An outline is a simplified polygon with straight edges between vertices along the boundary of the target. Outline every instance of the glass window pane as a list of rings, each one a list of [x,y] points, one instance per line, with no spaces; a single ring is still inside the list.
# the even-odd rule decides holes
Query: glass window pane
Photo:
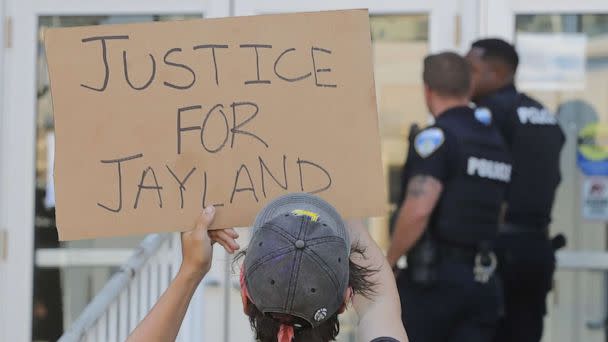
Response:
[[[39,29],[38,40],[37,75],[37,141],[36,145],[35,248],[55,248],[59,247],[72,248],[110,247],[115,248],[130,248],[136,246],[140,237],[116,239],[106,239],[70,242],[61,244],[57,241],[52,184],[49,180],[50,156],[53,150],[54,133],[52,106],[46,60],[44,53],[43,36],[45,28],[157,21],[177,20],[202,17],[199,15],[122,15],[114,16],[97,15],[93,16],[41,16],[38,20]],[[57,340],[63,331],[63,321],[71,322],[77,317],[85,306],[107,281],[115,269],[108,267],[65,268],[61,271],[56,268],[42,268],[34,267],[33,340]],[[69,295],[69,300],[62,299]],[[64,303],[69,304],[65,308]]]
[[[562,182],[559,188],[553,212],[554,220],[552,226],[552,232],[564,232],[570,241],[582,241],[578,244],[570,243],[569,248],[606,250],[606,235],[602,223],[589,221],[583,218],[581,201],[578,195],[581,191],[583,176],[576,164],[577,136],[581,129],[590,123],[608,124],[608,103],[605,98],[608,93],[608,14],[554,14],[532,15],[524,14],[516,16],[516,41],[523,34],[549,33],[548,37],[561,34],[582,35],[586,37],[583,84],[580,89],[560,89],[556,90],[524,89],[542,102],[550,109],[555,112],[567,136],[567,141],[562,154]],[[575,47],[563,47],[571,50]]]
[[[395,210],[396,198],[401,190],[400,171],[403,165],[408,146],[407,139],[411,123],[423,124],[427,122],[427,109],[424,102],[422,82],[421,78],[423,57],[428,53],[429,23],[428,15],[413,15],[379,15],[370,17],[377,101],[379,113],[379,122],[384,168],[387,173],[389,201]],[[372,223],[372,234],[382,247],[388,247],[389,215],[381,219],[374,219]]]
[[[580,47],[584,53],[584,66],[583,85],[577,89],[568,89],[567,84],[554,90],[524,89],[542,102],[550,109],[555,112],[567,136],[566,144],[562,152],[562,182],[558,191],[553,213],[552,233],[562,232],[567,236],[569,243],[568,248],[583,250],[606,250],[606,237],[605,222],[588,220],[583,218],[581,194],[582,194],[583,175],[577,166],[578,135],[581,129],[591,123],[608,124],[608,104],[606,100],[608,92],[608,14],[548,14],[538,15],[524,14],[516,16],[516,42],[521,35],[543,33],[548,34],[546,39],[563,34],[586,37],[586,44]],[[576,47],[565,45],[563,51],[573,51]],[[520,54],[527,52],[519,50]]]

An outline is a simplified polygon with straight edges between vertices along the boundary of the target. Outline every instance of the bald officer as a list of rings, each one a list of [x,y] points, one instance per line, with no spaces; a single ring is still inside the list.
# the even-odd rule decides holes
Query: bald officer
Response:
[[[501,296],[494,274],[497,262],[491,244],[497,235],[499,213],[507,185],[511,176],[511,166],[506,146],[500,134],[491,124],[491,113],[486,109],[474,109],[468,106],[471,81],[469,65],[463,57],[453,53],[443,53],[425,57],[423,74],[425,98],[429,110],[435,118],[435,123],[416,135],[410,147],[403,182],[407,187],[394,229],[394,233],[387,257],[392,267],[403,254],[407,254],[408,268],[399,273],[397,281],[403,311],[402,318],[411,340],[415,342],[488,342],[492,340],[500,312]]]

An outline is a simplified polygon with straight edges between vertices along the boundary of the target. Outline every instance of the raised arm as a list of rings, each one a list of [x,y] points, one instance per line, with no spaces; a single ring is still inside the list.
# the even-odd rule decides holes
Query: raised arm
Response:
[[[394,267],[399,258],[407,252],[419,239],[429,223],[430,216],[439,199],[443,187],[440,181],[431,176],[425,175],[415,175],[408,183],[407,187],[406,198],[400,210],[395,224],[395,228],[390,247],[387,254],[388,261],[391,268]]]
[[[371,237],[361,221],[352,219],[348,224],[351,236],[351,240],[359,243],[361,247],[365,248],[365,258],[360,257],[353,260],[358,266],[379,270],[371,276],[371,281],[376,284],[375,293],[371,299],[357,294],[353,299],[353,306],[359,317],[358,332],[359,341],[368,342],[379,337],[391,337],[401,342],[409,341],[401,320],[401,307],[394,277],[390,266],[380,248]]]
[[[171,342],[175,341],[192,296],[200,282],[210,269],[212,258],[212,243],[208,233],[208,227],[213,219],[215,211],[211,205],[199,217],[193,230],[181,234],[183,260],[180,269],[171,284],[145,318],[132,333],[127,340],[133,342]],[[237,234],[232,230],[228,230],[222,234]]]

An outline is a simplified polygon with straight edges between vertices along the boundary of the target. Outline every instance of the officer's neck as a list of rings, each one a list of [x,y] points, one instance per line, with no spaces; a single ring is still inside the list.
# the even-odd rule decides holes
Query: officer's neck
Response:
[[[458,98],[446,97],[437,98],[434,102],[432,107],[431,112],[435,118],[437,118],[450,109],[458,107],[468,106],[470,100],[467,98]]]

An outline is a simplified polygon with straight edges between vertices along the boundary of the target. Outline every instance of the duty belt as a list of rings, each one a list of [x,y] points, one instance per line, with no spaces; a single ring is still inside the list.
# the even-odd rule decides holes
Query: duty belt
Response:
[[[439,253],[441,258],[449,260],[462,261],[468,264],[473,264],[473,271],[476,281],[483,284],[487,283],[496,270],[497,262],[497,258],[493,251],[490,250],[486,251],[481,251],[476,248],[470,247],[457,246],[440,242],[439,247]]]
[[[538,226],[524,225],[509,223],[504,223],[499,225],[499,233],[502,234],[541,234],[548,237],[548,226],[540,227]]]
[[[473,264],[477,253],[477,249],[473,247],[466,247],[443,243],[439,243],[439,254],[443,259],[463,262],[469,264]]]

